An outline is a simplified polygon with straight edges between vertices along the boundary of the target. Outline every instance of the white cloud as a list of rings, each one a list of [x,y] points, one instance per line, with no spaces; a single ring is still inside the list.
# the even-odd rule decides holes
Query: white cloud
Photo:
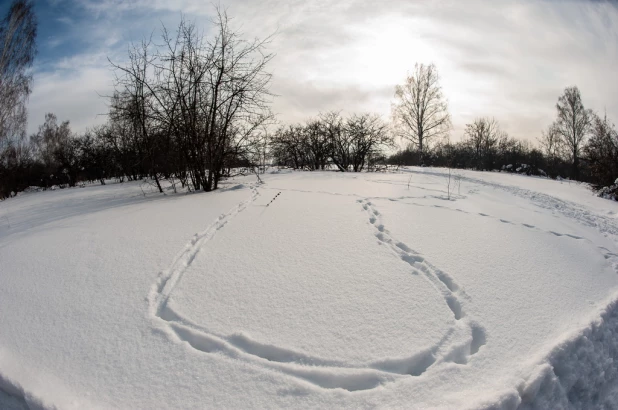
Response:
[[[30,97],[28,107],[29,117],[28,134],[35,132],[43,121],[46,113],[51,112],[55,113],[60,121],[69,120],[73,131],[82,132],[88,128],[104,122],[107,109],[105,95],[111,95],[113,88],[113,74],[104,55],[99,54],[77,56],[59,61],[55,64],[53,70],[35,73],[34,91]]]
[[[444,93],[448,97],[455,127],[454,139],[459,138],[466,123],[478,116],[495,116],[513,136],[533,139],[553,120],[555,102],[565,87],[575,84],[580,87],[586,105],[601,112],[605,107],[610,117],[618,122],[618,81],[614,81],[618,58],[618,7],[608,2],[558,1],[410,1],[396,0],[383,4],[366,0],[348,0],[335,3],[325,0],[270,0],[264,1],[230,0],[223,4],[234,18],[232,24],[249,37],[262,37],[277,31],[270,48],[276,55],[270,67],[273,74],[272,91],[279,95],[273,107],[283,121],[300,121],[325,110],[372,111],[388,116],[394,87],[417,62],[436,64],[441,75]],[[179,18],[181,11],[200,25],[208,26],[213,6],[200,0],[163,1],[77,0],[82,7],[97,16],[97,25],[79,29],[93,40],[85,64],[83,56],[56,63],[55,72],[36,76],[35,92],[31,98],[31,121],[39,122],[45,111],[55,111],[60,118],[69,118],[78,130],[102,119],[95,116],[106,107],[96,93],[106,94],[110,89],[111,76],[104,56],[113,54],[117,62],[125,58],[127,44],[149,34],[160,27],[161,20],[171,28]]]

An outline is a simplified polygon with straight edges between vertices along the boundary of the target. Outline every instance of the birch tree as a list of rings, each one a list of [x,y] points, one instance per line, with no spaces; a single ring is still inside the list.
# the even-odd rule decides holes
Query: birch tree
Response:
[[[555,124],[557,131],[561,137],[570,155],[573,169],[573,178],[579,179],[579,161],[582,148],[590,128],[592,116],[591,112],[584,107],[579,89],[575,86],[565,88],[563,95],[560,96],[556,105],[557,113],[557,119]]]
[[[451,129],[451,121],[447,101],[442,93],[437,68],[433,65],[416,64],[413,73],[407,76],[404,84],[396,86],[395,93],[396,102],[392,105],[392,114],[399,136],[404,139],[409,141],[418,147],[420,164],[422,164],[425,152],[432,141],[446,137]]]

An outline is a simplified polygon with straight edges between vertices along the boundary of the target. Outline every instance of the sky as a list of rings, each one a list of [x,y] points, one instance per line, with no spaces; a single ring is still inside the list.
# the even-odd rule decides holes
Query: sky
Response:
[[[576,85],[580,88],[585,106],[607,115],[615,123],[618,119],[618,3],[601,1],[517,0],[416,0],[344,0],[335,2],[324,0],[221,0],[232,20],[231,27],[248,39],[265,37],[274,34],[268,50],[276,54],[268,67],[272,74],[273,110],[281,123],[302,122],[325,111],[374,112],[389,120],[395,85],[403,82],[416,63],[434,63],[439,71],[443,93],[447,97],[453,124],[451,140],[461,139],[466,124],[481,116],[495,117],[511,136],[534,141],[555,117],[555,103],[565,87]],[[29,133],[35,132],[47,112],[54,112],[60,120],[70,120],[73,131],[81,132],[106,120],[106,98],[113,90],[113,72],[107,59],[119,64],[125,61],[129,44],[151,36],[157,41],[162,24],[173,30],[183,14],[208,34],[214,9],[213,2],[199,0],[34,0],[39,23],[38,54],[34,67],[34,88],[29,100]],[[0,9],[4,16],[8,4],[6,0]]]

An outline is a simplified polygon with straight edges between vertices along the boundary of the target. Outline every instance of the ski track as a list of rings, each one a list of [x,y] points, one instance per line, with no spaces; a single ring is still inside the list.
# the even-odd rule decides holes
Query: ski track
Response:
[[[415,273],[425,275],[434,288],[442,294],[448,307],[453,313],[456,322],[439,341],[430,347],[406,357],[390,358],[362,363],[331,360],[273,345],[260,343],[241,333],[229,335],[219,334],[176,313],[167,305],[171,294],[206,242],[210,240],[232,219],[255,201],[260,193],[253,186],[251,197],[221,216],[201,233],[197,233],[173,261],[169,269],[161,273],[157,281],[151,288],[148,298],[150,315],[156,322],[164,324],[165,328],[171,331],[174,337],[201,352],[222,355],[232,359],[246,361],[285,374],[326,389],[343,389],[351,392],[376,388],[404,377],[419,376],[436,363],[449,362],[464,364],[485,344],[486,336],[483,327],[466,317],[460,300],[469,299],[450,277],[427,262],[403,243],[394,241],[382,224],[378,223],[379,211],[372,207],[370,211],[377,231],[385,244],[391,243],[394,250],[399,253],[401,260],[411,266]],[[367,210],[372,205],[367,202]]]

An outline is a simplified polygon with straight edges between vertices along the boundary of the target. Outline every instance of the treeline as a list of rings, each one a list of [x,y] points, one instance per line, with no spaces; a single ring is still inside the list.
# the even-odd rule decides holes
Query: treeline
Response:
[[[116,72],[116,91],[110,98],[110,109],[107,123],[78,136],[72,134],[67,121],[59,125],[55,116],[50,113],[37,133],[29,138],[8,139],[0,158],[0,198],[31,185],[46,187],[54,185],[73,186],[80,180],[100,180],[103,184],[106,178],[131,179],[150,178],[162,193],[161,179],[171,180],[188,189],[210,191],[217,188],[219,181],[235,168],[257,162],[264,154],[263,143],[272,115],[269,110],[269,89],[270,75],[265,69],[272,56],[264,51],[267,40],[244,41],[229,28],[227,14],[219,11],[216,23],[216,34],[207,40],[193,25],[182,20],[173,36],[164,26],[158,46],[147,40],[130,48],[128,64],[120,65],[111,63]]]
[[[114,96],[109,121],[82,134],[73,134],[68,121],[59,122],[55,114],[48,113],[38,132],[4,150],[0,170],[2,176],[1,195],[5,197],[31,186],[46,188],[54,186],[73,187],[80,182],[98,181],[103,185],[107,179],[115,179],[120,182],[150,178],[155,186],[159,180],[166,180],[192,190],[200,188],[186,161],[182,145],[162,133],[153,133],[148,140],[127,114],[117,107],[121,100]],[[337,170],[360,172],[386,163],[385,150],[393,148],[393,138],[386,124],[375,114],[353,114],[346,118],[335,112],[329,112],[305,123],[281,127],[271,134],[264,128],[254,129],[249,133],[235,135],[235,145],[226,147],[218,177],[230,176],[239,168],[259,172],[270,164],[302,170],[323,170],[334,166]]]
[[[338,111],[322,114],[316,119],[311,120],[304,124],[291,125],[279,128],[270,139],[271,156],[274,165],[290,167],[294,169],[307,170],[323,170],[332,165],[339,171],[348,171],[359,172],[385,162],[385,150],[393,146],[393,138],[386,124],[376,114],[353,114],[344,119]]]
[[[270,39],[246,41],[229,28],[226,12],[217,11],[214,34],[207,38],[192,24],[182,20],[173,33],[162,27],[160,41],[144,41],[129,48],[128,63],[123,65],[110,62],[116,73],[115,91],[109,98],[109,110],[106,123],[79,135],[72,132],[68,121],[60,122],[54,114],[48,114],[36,133],[26,137],[26,102],[31,89],[32,77],[29,70],[35,54],[36,23],[32,3],[27,0],[14,0],[7,16],[0,24],[0,200],[28,187],[75,186],[81,181],[132,180],[147,179],[163,193],[162,179],[185,189],[209,191],[217,189],[221,180],[243,169],[247,172],[264,171],[269,164],[304,170],[332,169],[347,172],[384,169],[387,165],[428,165],[487,170],[501,170],[575,179],[610,188],[618,197],[618,135],[615,127],[608,119],[585,108],[578,87],[567,87],[556,103],[556,118],[534,143],[510,138],[494,118],[481,117],[466,125],[462,140],[455,143],[448,142],[452,127],[447,101],[442,92],[437,69],[434,65],[417,64],[401,85],[396,86],[390,122],[386,123],[378,115],[369,113],[342,115],[338,112],[327,112],[302,124],[281,126],[276,129],[270,107],[270,75],[266,69],[272,57],[265,49]],[[395,140],[408,142],[408,148],[393,154]]]
[[[412,145],[388,157],[388,164],[399,166],[410,165],[419,165],[482,170],[500,170],[515,171],[518,167],[522,172],[521,165],[526,164],[525,173],[530,174],[552,176],[548,171],[547,162],[542,152],[527,140],[519,140],[510,137],[505,133],[495,136],[478,136],[474,138],[466,137],[461,141],[453,143],[449,142],[439,142],[424,152],[422,164],[420,160],[420,151]],[[482,118],[476,121],[487,121],[496,122],[492,119]],[[563,169],[568,169],[568,164],[561,164]]]
[[[36,52],[37,23],[34,12],[34,6],[31,1],[23,0],[15,0],[10,6],[6,16],[0,22],[0,199],[6,197],[10,192],[11,187],[21,187],[13,181],[22,177],[18,173],[22,166],[19,161],[28,154],[21,151],[27,150],[28,143],[25,131],[27,120],[26,102],[31,91],[32,81],[32,73],[28,70],[32,65]]]
[[[519,140],[509,137],[495,118],[481,117],[466,125],[462,140],[456,143],[438,141],[430,148],[421,153],[418,144],[411,143],[407,148],[389,157],[388,162],[395,165],[425,165],[482,170],[500,170],[547,176],[553,178],[567,178],[591,183],[598,188],[615,185],[618,174],[618,132],[606,115],[601,116],[584,107],[578,87],[568,87],[559,98],[556,107],[556,120],[544,130],[534,144],[529,141]]]

